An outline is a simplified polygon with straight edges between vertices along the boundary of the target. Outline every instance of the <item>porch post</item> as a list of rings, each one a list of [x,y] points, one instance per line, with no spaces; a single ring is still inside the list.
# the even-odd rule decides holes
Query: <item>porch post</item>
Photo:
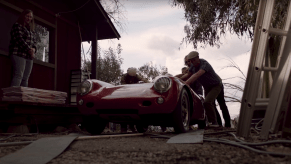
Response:
[[[97,26],[95,26],[97,25],[93,26],[92,39],[92,50],[91,63],[92,61],[91,66],[91,79],[97,79],[98,75],[97,77],[97,56],[98,58],[97,50],[98,46],[96,45],[98,44],[97,39]]]

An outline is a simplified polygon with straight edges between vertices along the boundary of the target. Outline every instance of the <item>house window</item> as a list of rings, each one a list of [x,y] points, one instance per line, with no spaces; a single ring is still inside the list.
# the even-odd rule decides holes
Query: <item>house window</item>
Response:
[[[35,55],[35,59],[45,62],[49,62],[49,32],[48,28],[45,27],[38,24],[35,25],[36,38],[37,42],[36,47],[37,47],[37,51]]]

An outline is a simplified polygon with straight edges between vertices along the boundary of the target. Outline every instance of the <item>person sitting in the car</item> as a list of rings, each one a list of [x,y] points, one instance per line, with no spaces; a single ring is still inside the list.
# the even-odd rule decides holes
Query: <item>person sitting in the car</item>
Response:
[[[147,80],[142,78],[142,77],[137,74],[137,72],[136,68],[130,67],[129,69],[128,67],[127,73],[123,74],[121,78],[121,84],[135,84],[139,82],[140,81],[148,82]]]
[[[135,84],[141,82],[139,81],[148,82],[147,80],[142,78],[141,76],[137,75],[137,71],[136,68],[131,67],[129,68],[128,69],[126,74],[123,74],[122,78],[121,76],[121,82],[119,83],[124,84]],[[127,132],[127,124],[121,124],[121,133],[123,133]],[[132,132],[137,132],[133,124],[129,124],[129,128],[130,128]]]

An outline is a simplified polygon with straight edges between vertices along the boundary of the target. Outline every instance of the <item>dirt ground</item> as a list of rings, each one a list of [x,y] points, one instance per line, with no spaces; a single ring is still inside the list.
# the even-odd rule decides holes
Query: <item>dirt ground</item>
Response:
[[[131,163],[140,164],[163,163],[195,163],[216,164],[221,163],[225,164],[230,163],[249,163],[280,164],[291,164],[291,156],[287,157],[278,157],[256,153],[252,151],[229,145],[213,142],[203,142],[203,144],[167,144],[167,138],[156,138],[148,133],[151,133],[170,136],[178,135],[171,132],[147,132],[148,135],[129,137],[124,137],[80,140],[74,141],[64,152],[54,159],[49,162],[49,164],[67,163],[78,164],[94,164],[98,163],[119,164],[126,164]],[[59,133],[46,133],[31,135],[21,135],[15,136],[4,141],[0,141],[1,143],[8,142],[33,141],[45,137],[50,137],[68,135],[70,131]],[[291,150],[290,145],[274,144],[268,145],[260,146],[261,150],[276,152],[287,153],[291,154]],[[234,137],[225,133],[208,135],[207,133],[235,130],[236,129],[221,129],[219,130],[205,130],[205,134],[204,137],[221,138],[232,140],[234,141]],[[0,147],[0,158],[16,151],[26,146],[10,146],[8,147]],[[258,142],[257,135],[252,133],[251,135],[250,142]],[[8,135],[1,135],[0,138],[4,138]],[[110,133],[110,131],[108,130],[103,133]]]

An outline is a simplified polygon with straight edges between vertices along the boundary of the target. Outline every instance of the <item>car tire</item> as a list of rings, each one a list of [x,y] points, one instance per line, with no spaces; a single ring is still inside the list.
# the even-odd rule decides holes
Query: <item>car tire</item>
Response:
[[[142,124],[138,124],[137,123],[136,128],[139,133],[143,133],[147,131],[148,129],[148,125]]]
[[[174,129],[176,133],[184,133],[188,131],[189,130],[190,118],[190,101],[189,96],[186,90],[186,89],[183,88],[181,92],[180,97],[178,101],[178,103],[175,110],[174,109],[173,115],[174,125]]]
[[[101,134],[105,128],[108,123],[108,121],[103,120],[103,119],[96,116],[91,116],[89,117],[85,117],[83,123],[84,127],[90,134],[95,135]]]

